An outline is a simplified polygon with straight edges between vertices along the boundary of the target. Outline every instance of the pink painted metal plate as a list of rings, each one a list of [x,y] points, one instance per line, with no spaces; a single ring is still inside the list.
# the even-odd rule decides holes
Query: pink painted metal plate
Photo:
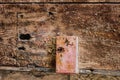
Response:
[[[59,73],[78,73],[78,37],[72,36],[58,36],[56,42],[57,49],[56,47],[57,50],[56,51],[56,72]]]

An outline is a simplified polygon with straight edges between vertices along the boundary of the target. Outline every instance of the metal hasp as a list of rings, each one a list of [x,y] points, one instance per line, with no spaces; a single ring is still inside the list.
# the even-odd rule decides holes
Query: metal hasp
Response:
[[[57,36],[56,41],[56,73],[78,73],[79,72],[78,65],[78,37],[74,36]]]

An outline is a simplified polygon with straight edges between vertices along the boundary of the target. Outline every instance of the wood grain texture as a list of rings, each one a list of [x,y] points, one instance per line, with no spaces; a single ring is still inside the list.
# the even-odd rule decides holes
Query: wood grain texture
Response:
[[[99,4],[95,5],[89,4],[62,4],[64,5],[58,4],[32,4],[24,5],[26,4],[18,5],[11,5],[7,4],[5,5],[0,5],[1,10],[0,13],[0,45],[0,64],[6,66],[34,66],[51,67],[55,68],[54,63],[55,63],[54,56],[55,58],[54,52],[54,48],[55,44],[53,45],[54,42],[51,39],[52,38],[57,36],[58,35],[65,36],[63,35],[72,36],[78,36],[79,38],[79,68],[94,69],[100,69],[119,70],[120,68],[120,16],[120,5],[112,4]],[[20,40],[19,37],[20,34],[30,34],[31,37],[29,41]],[[45,57],[37,56],[41,51],[45,52]],[[47,40],[43,37],[50,37],[50,39],[51,40],[46,43],[43,41]],[[31,52],[34,56],[28,56]],[[50,43],[50,45],[46,44]],[[22,59],[17,59],[20,58]]]
[[[120,0],[0,0],[0,2],[120,2]]]

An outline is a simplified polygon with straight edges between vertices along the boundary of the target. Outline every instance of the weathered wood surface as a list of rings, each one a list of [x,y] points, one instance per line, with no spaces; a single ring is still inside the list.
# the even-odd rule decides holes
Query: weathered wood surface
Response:
[[[120,68],[120,13],[120,5],[106,4],[93,5],[87,4],[68,4],[63,4],[65,5],[57,4],[32,4],[12,5],[6,4],[4,5],[0,5],[0,65],[3,66],[15,66],[24,67],[28,66],[49,67],[55,68],[55,59],[54,38],[58,35],[78,36],[79,38],[79,68],[94,69],[100,69],[119,70]],[[30,40],[21,40],[20,38],[21,34],[29,34],[28,37],[30,34],[30,39],[28,38]],[[45,38],[49,37],[49,39]]]
[[[0,0],[0,2],[120,2],[120,0]]]

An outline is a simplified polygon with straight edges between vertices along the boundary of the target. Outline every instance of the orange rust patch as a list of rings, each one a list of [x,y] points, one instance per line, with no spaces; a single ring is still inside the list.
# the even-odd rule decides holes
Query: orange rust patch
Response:
[[[58,36],[57,39],[57,43],[56,41],[57,46],[56,55],[56,72],[59,73],[77,73],[78,71],[78,65],[77,67],[78,63],[77,61],[78,59],[78,54],[77,56],[78,52],[77,50],[78,46],[78,41],[77,43],[78,38],[74,36]]]

